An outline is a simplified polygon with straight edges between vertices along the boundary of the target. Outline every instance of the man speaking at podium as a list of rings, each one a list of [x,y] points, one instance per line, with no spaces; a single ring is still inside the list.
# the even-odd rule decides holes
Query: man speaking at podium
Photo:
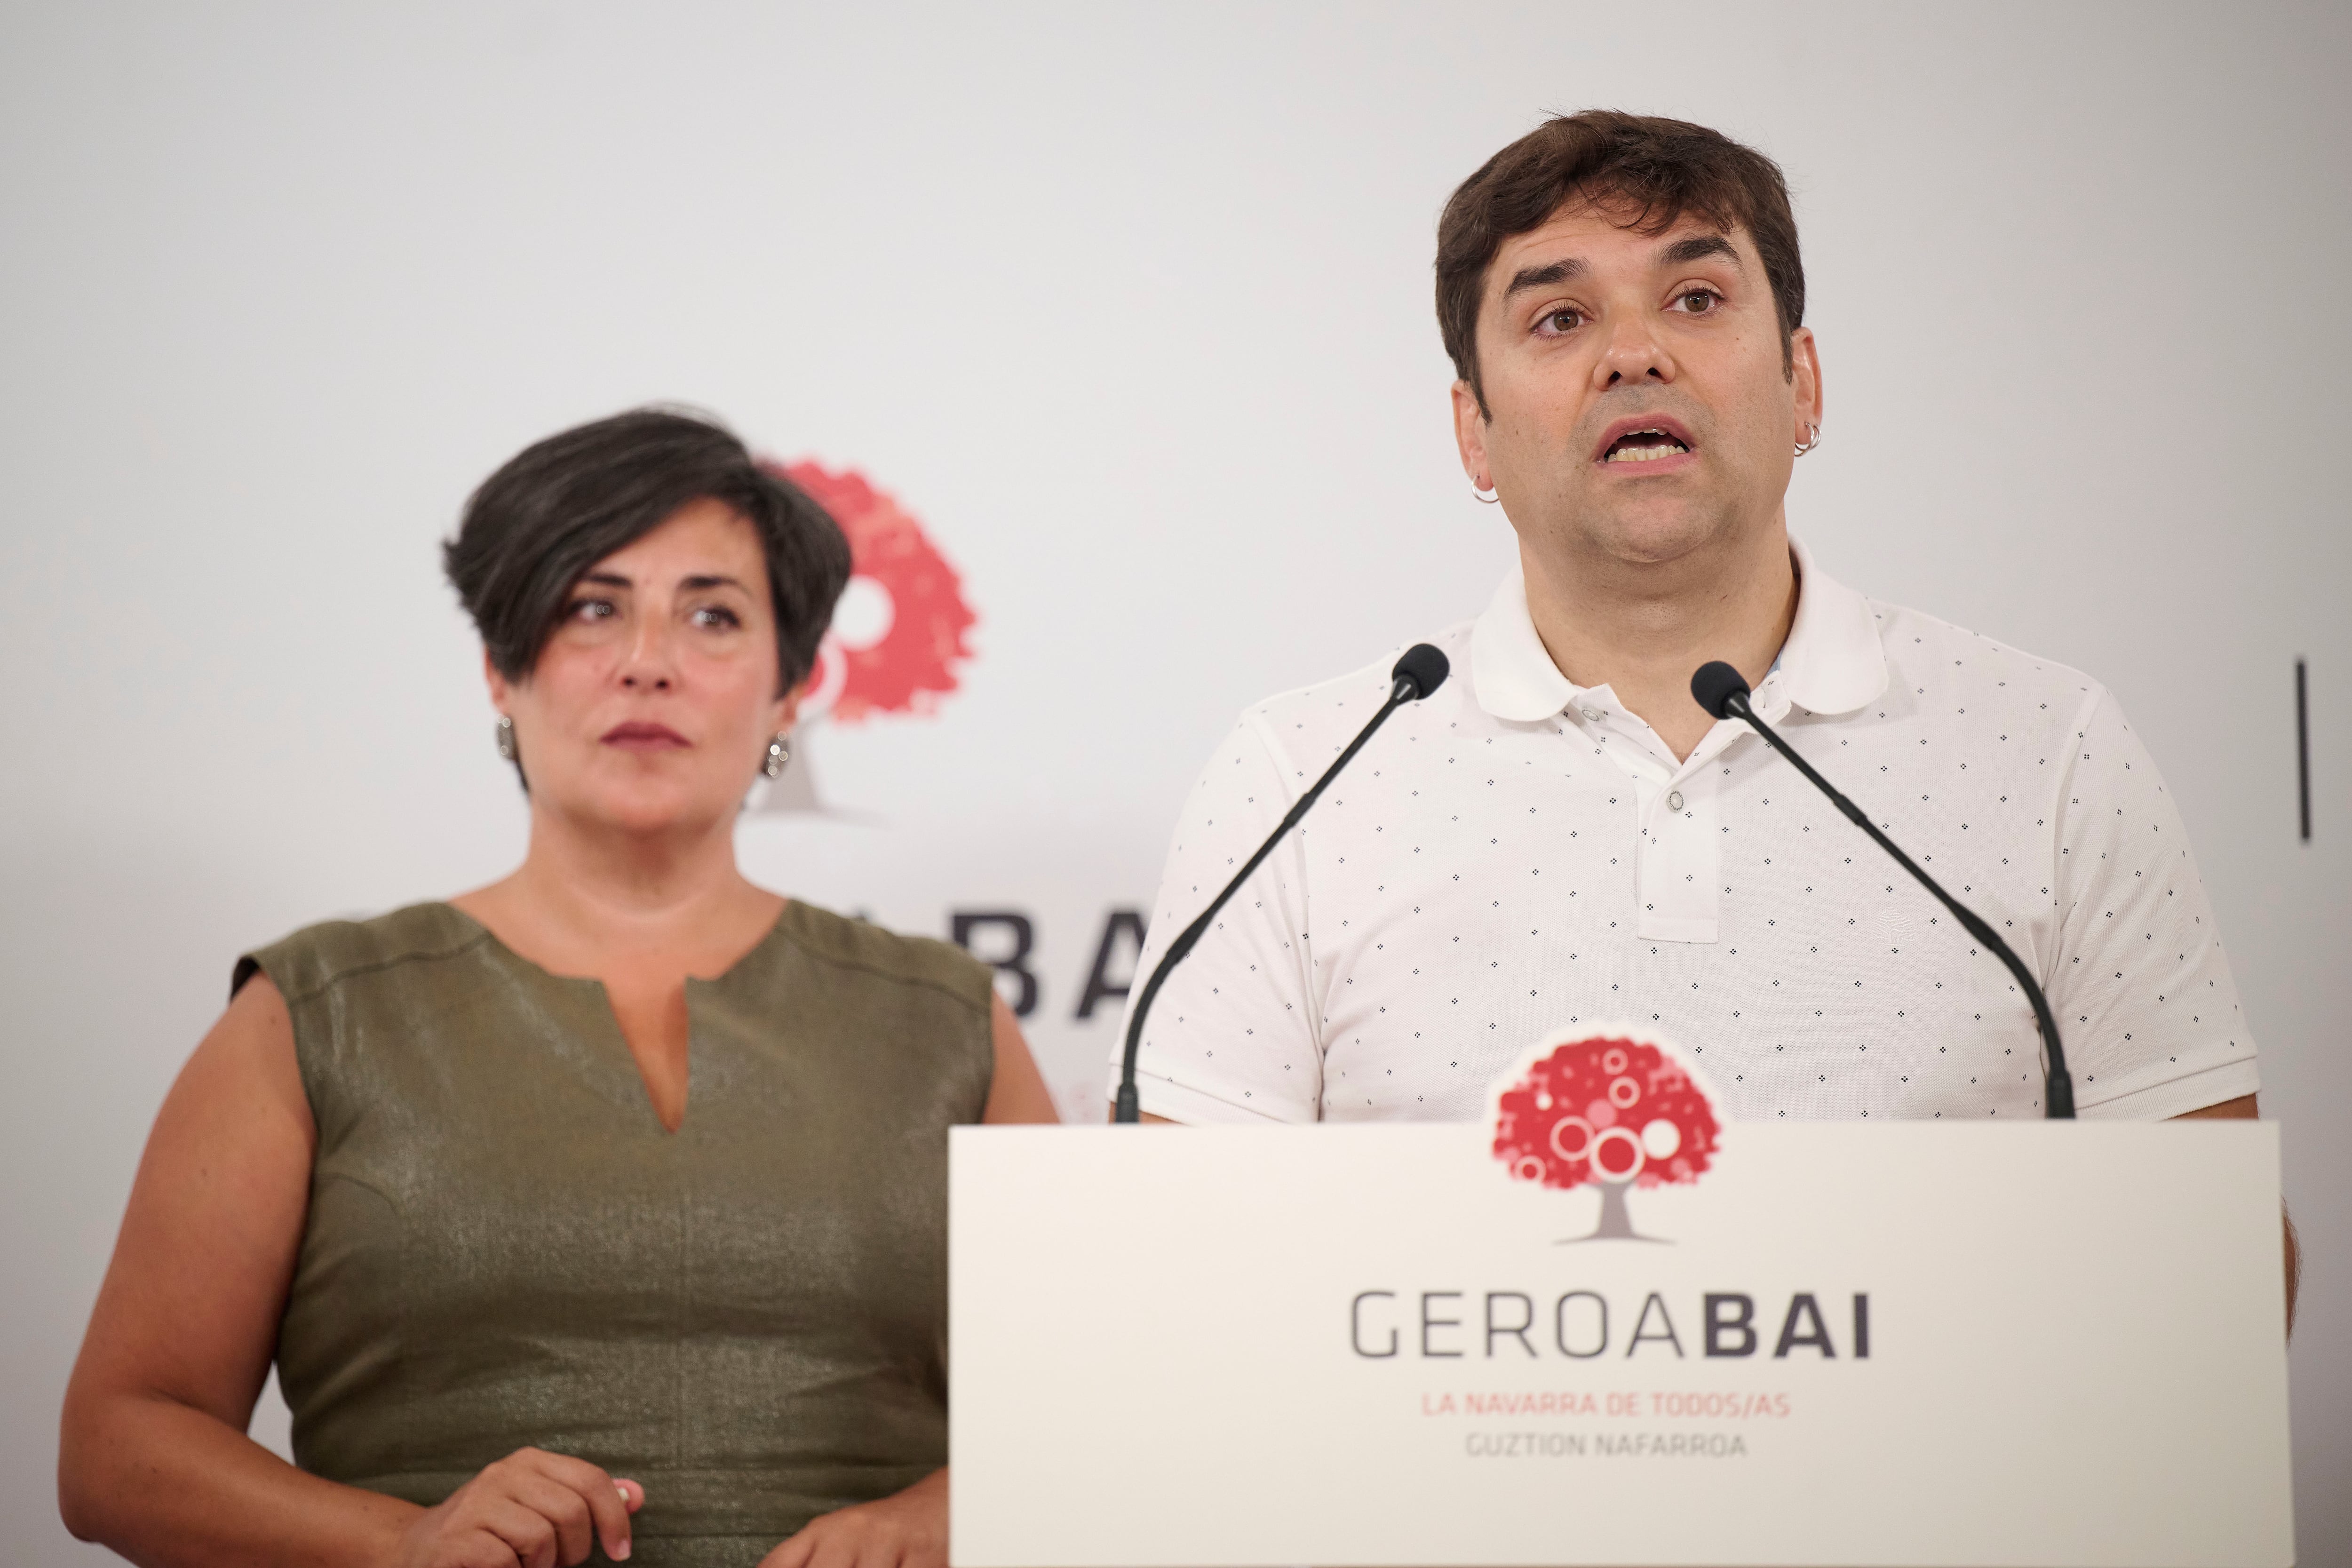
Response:
[[[1595,111],[1554,119],[1494,157],[1454,193],[1440,222],[1435,287],[1463,467],[1483,500],[1497,500],[1519,539],[1519,563],[1479,615],[1434,637],[1455,678],[1402,709],[1236,894],[1156,998],[1140,1041],[1144,1118],[1197,1124],[1482,1117],[1488,1084],[1542,1035],[1575,1023],[1634,1022],[1691,1050],[1738,1119],[2040,1118],[2046,1096],[2034,1016],[2008,971],[1745,723],[1709,717],[1690,693],[1694,670],[1724,659],[1753,687],[1753,708],[2013,947],[2048,991],[2084,1117],[2253,1116],[2257,1056],[2175,804],[2113,697],[2089,677],[1840,584],[1789,535],[1783,500],[1794,461],[1822,440],[1822,374],[1787,191],[1770,160],[1707,129],[1672,121]],[[1390,694],[1389,661],[1252,708],[1208,764],[1177,828],[1138,973],[1210,900]]]

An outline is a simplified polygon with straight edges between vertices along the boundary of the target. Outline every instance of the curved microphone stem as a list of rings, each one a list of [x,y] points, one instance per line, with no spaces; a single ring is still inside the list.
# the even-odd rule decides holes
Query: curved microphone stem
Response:
[[[1771,747],[1792,764],[1849,818],[1936,897],[1976,940],[1992,951],[2010,971],[2031,1003],[2045,1051],[2045,1116],[2049,1119],[2074,1119],[2074,1091],[2058,1030],[2041,986],[2008,944],[1991,927],[1948,892],[1872,822],[1864,812],[1831,784],[1754,712],[1744,689],[1721,699],[1724,712],[1746,721]]]
[[[1319,795],[1398,707],[1426,693],[1411,675],[1397,676],[1389,699],[1345,750],[1286,815],[1277,827],[1217,896],[1172,942],[1146,982],[1129,1021],[1113,1120],[1118,1123],[1134,1123],[1139,1120],[1137,1077],[1139,1043],[1144,1023],[1160,988],[1172,969],[1187,957],[1219,910],[1313,805]]]

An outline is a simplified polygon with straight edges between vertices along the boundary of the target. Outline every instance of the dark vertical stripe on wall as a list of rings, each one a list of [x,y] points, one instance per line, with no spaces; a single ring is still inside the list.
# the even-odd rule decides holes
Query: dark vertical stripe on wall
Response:
[[[2295,709],[2299,802],[2300,838],[2308,843],[2312,837],[2312,815],[2308,729],[2306,662],[2299,658],[2295,663]]]

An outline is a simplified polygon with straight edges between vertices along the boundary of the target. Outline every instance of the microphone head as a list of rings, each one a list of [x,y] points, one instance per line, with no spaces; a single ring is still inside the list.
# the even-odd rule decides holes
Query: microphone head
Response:
[[[1419,700],[1433,693],[1445,680],[1451,668],[1446,656],[1433,645],[1415,644],[1402,655],[1392,668],[1392,681],[1409,681],[1414,686],[1411,700]]]
[[[1719,720],[1730,716],[1727,705],[1734,697],[1746,697],[1751,689],[1733,665],[1721,661],[1710,661],[1700,668],[1691,679],[1691,692],[1696,701],[1709,715]]]

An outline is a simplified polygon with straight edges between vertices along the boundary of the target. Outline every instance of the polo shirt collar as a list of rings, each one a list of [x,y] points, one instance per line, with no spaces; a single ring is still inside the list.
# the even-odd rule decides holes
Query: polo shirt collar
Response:
[[[1875,616],[1865,597],[1821,572],[1802,542],[1791,537],[1791,552],[1801,581],[1800,598],[1790,630],[1778,660],[1790,702],[1812,713],[1833,715],[1857,710],[1885,693],[1889,673]]]
[[[1889,677],[1874,613],[1864,597],[1822,573],[1801,542],[1791,538],[1790,545],[1801,584],[1798,606],[1772,677],[1789,703],[1815,713],[1837,714],[1856,710],[1884,692]],[[1481,708],[1498,719],[1523,722],[1545,720],[1570,706],[1583,691],[1559,671],[1540,639],[1528,610],[1523,569],[1516,563],[1471,630],[1472,683]]]
[[[1484,611],[1474,624],[1471,636],[1471,673],[1477,700],[1486,712],[1503,720],[1525,722],[1545,720],[1566,709],[1580,690],[1559,671],[1533,626],[1527,603],[1523,567],[1516,561]]]

